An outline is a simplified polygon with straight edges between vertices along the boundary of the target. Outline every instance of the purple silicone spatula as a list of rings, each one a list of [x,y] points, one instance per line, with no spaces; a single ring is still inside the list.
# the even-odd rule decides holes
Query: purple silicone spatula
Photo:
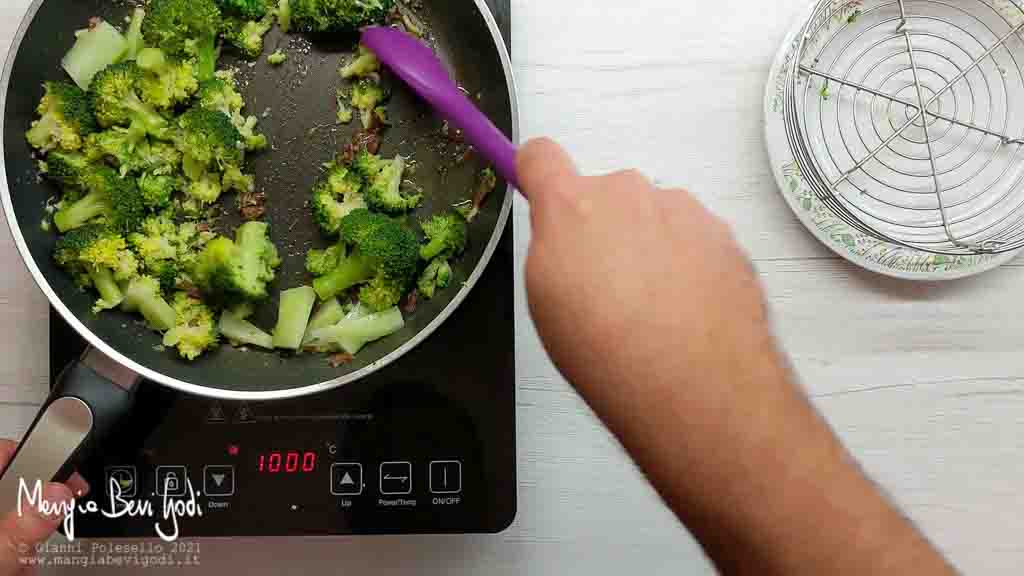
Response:
[[[406,83],[444,118],[463,131],[465,138],[487,159],[493,163],[498,174],[518,189],[518,180],[516,172],[516,147],[467,97],[450,78],[447,72],[432,50],[417,39],[395,28],[385,27],[368,27],[362,33],[361,42],[377,55],[378,59]]]

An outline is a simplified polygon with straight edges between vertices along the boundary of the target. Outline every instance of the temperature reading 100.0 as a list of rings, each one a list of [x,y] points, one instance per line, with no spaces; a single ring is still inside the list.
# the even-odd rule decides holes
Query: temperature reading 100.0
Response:
[[[281,473],[288,474],[313,472],[316,468],[317,456],[315,452],[279,451],[258,454],[258,472],[274,474]]]

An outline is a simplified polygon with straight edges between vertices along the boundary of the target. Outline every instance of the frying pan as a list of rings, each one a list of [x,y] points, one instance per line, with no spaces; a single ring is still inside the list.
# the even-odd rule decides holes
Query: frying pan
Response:
[[[4,156],[4,170],[0,171],[0,197],[16,244],[31,274],[54,308],[91,346],[80,360],[67,367],[0,480],[0,512],[15,508],[19,481],[64,480],[131,407],[131,391],[141,378],[197,395],[234,400],[270,400],[313,394],[359,380],[399,358],[428,336],[453,313],[482,274],[499,241],[511,209],[513,191],[502,182],[469,228],[469,243],[465,255],[454,264],[453,284],[430,301],[420,301],[402,331],[366,347],[352,363],[335,368],[317,354],[289,355],[240,350],[226,344],[192,363],[181,360],[173,350],[160,347],[160,338],[134,317],[119,312],[91,313],[94,295],[77,289],[70,276],[54,264],[51,254],[57,235],[41,229],[47,199],[58,191],[38,176],[36,162],[23,134],[34,118],[44,81],[65,78],[59,61],[74,41],[74,33],[96,15],[120,25],[129,8],[125,3],[100,0],[35,0],[25,17],[9,53],[0,87],[0,143]],[[262,59],[252,64],[225,55],[220,66],[236,66],[249,113],[261,117],[260,130],[268,136],[272,149],[249,160],[260,190],[267,194],[267,220],[283,261],[271,293],[310,283],[303,264],[308,248],[328,246],[313,221],[306,201],[323,163],[331,160],[356,132],[358,120],[350,126],[336,126],[334,92],[343,85],[337,70],[355,45],[356,37],[307,37],[285,35],[275,28],[266,38],[265,53],[284,48],[290,55],[284,66],[272,67]],[[426,27],[428,40],[459,84],[475,97],[481,110],[515,142],[517,137],[517,110],[509,57],[491,12],[483,0],[448,0],[427,3],[415,13]],[[424,190],[425,203],[410,219],[436,213],[468,197],[483,163],[410,91],[385,75],[392,96],[388,109],[392,125],[383,135],[381,154],[413,157],[412,181]],[[218,231],[229,235],[240,222],[235,195],[225,195],[219,206]],[[271,298],[257,309],[253,322],[266,328],[275,324],[277,301]]]

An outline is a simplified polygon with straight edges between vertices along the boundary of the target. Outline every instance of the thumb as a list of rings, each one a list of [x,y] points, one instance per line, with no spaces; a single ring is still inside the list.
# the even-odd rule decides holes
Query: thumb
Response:
[[[517,157],[517,170],[522,190],[531,203],[531,213],[545,213],[552,202],[559,195],[571,194],[576,188],[571,184],[579,174],[571,158],[563,148],[550,139],[539,138],[530,141],[520,148]]]
[[[44,514],[36,507],[24,504],[20,514],[17,510],[5,511],[6,515],[0,518],[0,575],[16,574],[26,567],[26,558],[34,555],[36,545],[46,540],[55,530],[64,518],[59,514]],[[43,501],[48,503],[55,509],[70,502],[73,496],[69,488],[61,484],[51,483],[44,486],[41,495]]]

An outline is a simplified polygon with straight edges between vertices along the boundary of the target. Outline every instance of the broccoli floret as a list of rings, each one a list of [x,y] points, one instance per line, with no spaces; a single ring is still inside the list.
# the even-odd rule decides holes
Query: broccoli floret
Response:
[[[133,11],[129,26],[124,36],[127,48],[124,57],[125,60],[132,60],[137,58],[139,53],[144,47],[144,41],[142,35],[142,25],[145,18],[145,10],[140,7],[136,7]]]
[[[138,130],[135,126],[127,128],[116,126],[107,130],[90,135],[88,144],[90,148],[96,151],[104,157],[113,161],[116,165],[121,167],[122,175],[126,174],[136,161],[136,150],[140,143],[145,141],[145,132]]]
[[[169,55],[196,59],[196,74],[200,80],[205,80],[213,77],[217,59],[216,37],[222,25],[222,16],[220,10],[214,0],[151,0],[148,15],[143,24],[143,35],[148,45],[162,50]]]
[[[360,112],[361,120],[365,129],[369,129],[373,125],[374,111],[386,98],[386,94],[383,88],[369,79],[365,78],[359,81],[352,87],[351,98],[351,102],[353,107]]]
[[[341,242],[352,249],[346,254],[341,248],[336,252],[340,257],[335,267],[314,280],[313,287],[322,301],[336,296],[351,287],[361,284],[359,300],[375,310],[383,310],[398,303],[413,279],[419,257],[418,246],[413,233],[391,218],[361,209],[352,212],[341,221]]]
[[[167,139],[167,121],[151,107],[140,99],[137,91],[142,75],[142,71],[135,62],[123,62],[104,69],[95,76],[89,92],[98,123],[104,127],[119,125],[132,125],[135,130],[147,133],[161,139]]]
[[[420,294],[429,299],[433,298],[436,290],[445,288],[450,284],[452,273],[452,269],[450,264],[446,258],[439,257],[432,260],[427,266],[421,275],[417,283],[417,287]]]
[[[382,162],[380,171],[369,179],[364,194],[365,200],[371,209],[392,214],[399,214],[415,208],[422,202],[422,194],[406,195],[401,192],[401,186],[405,165],[404,157],[396,156],[393,160]]]
[[[243,141],[246,151],[259,151],[265,149],[268,144],[266,136],[255,132],[255,128],[258,120],[254,115],[244,119],[240,114],[233,119]]]
[[[465,221],[454,213],[436,215],[429,220],[421,223],[422,228],[428,242],[420,250],[421,258],[428,261],[439,257],[449,259],[462,253],[466,246],[467,234],[467,227]]]
[[[175,141],[178,148],[183,154],[185,173],[191,180],[200,180],[207,169],[214,162],[220,170],[226,165],[240,165],[243,159],[243,144],[241,136],[229,117],[223,113],[199,107],[193,107],[182,115],[178,121],[179,129]]]
[[[289,0],[287,8],[288,27],[303,32],[321,33],[328,32],[353,32],[365,26],[382,23],[393,5],[393,0]]]
[[[135,252],[141,259],[146,270],[150,272],[155,272],[163,269],[166,262],[175,260],[178,256],[178,249],[176,245],[177,227],[171,218],[169,214],[160,214],[149,217],[145,220],[139,231],[130,235],[129,240]]]
[[[349,63],[342,67],[339,72],[343,79],[348,79],[354,77],[363,78],[377,73],[380,69],[380,63],[376,55],[367,48],[360,44],[356,54]]]
[[[267,61],[270,65],[275,66],[279,66],[283,64],[287,61],[288,57],[287,53],[279,49],[267,56]]]
[[[45,152],[57,148],[72,151],[78,150],[82,147],[84,138],[96,130],[97,126],[90,100],[87,94],[77,86],[64,82],[45,82],[44,87],[45,93],[36,109],[41,118],[33,122],[25,137],[30,145]]]
[[[273,15],[269,14],[259,20],[246,20],[231,18],[226,20],[222,34],[223,38],[236,48],[246,59],[255,60],[263,51],[264,43],[263,38],[273,26]]]
[[[133,155],[127,164],[122,166],[122,172],[126,167],[129,172],[148,173],[161,176],[170,175],[176,175],[182,161],[182,155],[173,144],[156,140],[152,141],[143,140],[136,145]]]
[[[175,325],[164,335],[163,344],[169,347],[176,347],[181,357],[191,361],[196,359],[206,351],[215,347],[218,341],[218,333],[212,311],[200,300],[193,298],[182,292],[177,292],[174,297],[173,306],[176,317]]]
[[[207,244],[197,260],[193,272],[193,278],[199,288],[212,297],[220,299],[240,297],[251,300],[259,300],[267,297],[266,285],[274,279],[275,269],[281,264],[277,250],[268,237],[268,225],[261,222],[247,222],[237,229],[235,242],[225,237],[218,237]]]
[[[185,192],[187,196],[199,203],[199,206],[206,206],[218,200],[223,191],[221,180],[214,174],[207,173],[202,175],[199,179],[190,181],[185,188]]]
[[[306,269],[315,276],[321,276],[327,274],[337,266],[338,262],[344,258],[345,254],[345,248],[344,244],[337,244],[322,250],[318,249],[312,249],[307,253],[306,262]]]
[[[367,204],[361,193],[362,182],[358,175],[345,167],[330,165],[326,176],[314,186],[312,202],[314,218],[324,232],[331,235],[337,234],[343,218],[355,210],[366,208]]]
[[[45,173],[48,178],[70,188],[80,188],[84,186],[89,176],[96,167],[88,158],[78,153],[55,150],[47,156]]]
[[[307,285],[282,292],[280,298],[278,320],[273,335],[273,343],[276,348],[298,350],[302,343],[317,296],[313,289]]]
[[[386,161],[382,159],[377,155],[369,152],[364,148],[360,148],[353,159],[352,167],[365,181],[370,182],[378,175],[383,168]]]
[[[349,97],[345,90],[339,88],[336,92],[336,100],[337,110],[336,119],[338,124],[349,124],[353,118],[353,113],[351,108],[347,102]]]
[[[240,169],[234,166],[228,166],[222,177],[222,189],[226,191],[231,190],[244,194],[253,192],[255,189],[255,180],[254,176],[242,173]]]
[[[123,295],[117,283],[121,281],[128,281],[138,273],[138,263],[135,257],[127,248],[124,238],[116,232],[104,226],[96,224],[82,227],[73,230],[58,240],[54,252],[54,258],[57,264],[65,268],[84,285],[92,285],[101,296],[94,306],[94,312],[114,308],[122,302]]]
[[[222,312],[218,326],[222,336],[235,346],[250,345],[272,350],[274,348],[273,337],[250,322],[241,314],[232,309]]]
[[[143,101],[159,109],[169,109],[190,99],[199,88],[199,83],[194,59],[184,59],[166,56],[163,51],[157,48],[144,48],[137,57],[137,64],[143,71],[139,83],[138,90]]]
[[[123,293],[121,308],[126,312],[140,312],[152,329],[162,332],[172,329],[176,323],[176,311],[163,298],[161,294],[161,286],[158,280],[149,276],[142,276],[134,279],[128,284]]]
[[[145,202],[133,178],[123,179],[113,170],[104,166],[99,166],[86,176],[83,186],[88,193],[80,199],[58,211],[54,216],[54,222],[61,233],[80,227],[98,216],[104,216],[108,227],[128,235],[140,226],[145,215]]]
[[[128,42],[122,34],[113,26],[102,20],[89,28],[76,33],[76,42],[62,60],[62,65],[77,86],[84,90],[88,89],[94,77],[98,72],[122,59],[128,50],[129,46]]]
[[[206,81],[201,84],[197,93],[198,103],[200,107],[210,110],[218,111],[230,117],[240,114],[244,104],[243,98],[237,90],[233,75],[228,74],[223,77],[217,77]]]
[[[168,207],[170,205],[173,193],[180,188],[180,182],[177,177],[169,175],[158,175],[150,173],[144,173],[137,180],[137,184],[146,206],[151,209],[158,210]]]
[[[256,20],[262,18],[268,14],[269,9],[267,0],[217,0],[218,5],[224,14],[241,18],[248,20]]]
[[[310,336],[308,347],[326,351],[335,351],[340,350],[353,355],[357,354],[366,344],[390,335],[402,329],[405,324],[400,310],[396,306],[383,311],[365,316],[350,319],[346,319],[339,323],[313,332]]]

